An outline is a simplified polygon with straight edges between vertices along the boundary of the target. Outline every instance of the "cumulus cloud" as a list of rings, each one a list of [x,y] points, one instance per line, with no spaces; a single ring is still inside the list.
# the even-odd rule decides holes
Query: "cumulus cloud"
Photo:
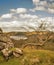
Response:
[[[12,17],[14,17],[15,19],[12,18],[10,19],[10,18],[7,18],[4,20],[4,17],[2,18],[2,20],[0,20],[0,27],[2,27],[2,28],[8,28],[9,27],[10,28],[11,27],[11,28],[14,28],[15,27],[16,28],[17,27],[18,29],[17,30],[21,29],[19,30],[30,31],[36,29],[39,25],[41,23],[37,22],[39,17],[37,15],[27,14],[25,13],[25,14],[22,14],[20,13],[20,14],[17,14],[17,16],[14,15]],[[16,18],[18,18],[16,19]],[[11,14],[11,13],[10,13]],[[19,18],[18,17],[19,17]],[[15,30],[15,29],[14,30]]]
[[[44,1],[37,0],[33,0],[33,4],[37,6],[38,5],[46,6],[47,5],[47,1],[43,0]]]
[[[46,10],[45,7],[41,6],[37,6],[36,8],[30,10],[34,12],[37,10],[44,11]]]
[[[22,13],[26,13],[27,11],[27,9],[25,8],[19,8],[15,9],[10,9],[11,12],[14,12],[19,14]]]
[[[50,1],[46,0],[32,0],[34,5],[35,5],[35,8],[31,9],[30,10],[30,11],[35,12],[37,10],[39,10],[44,11],[42,10],[49,12],[50,13],[54,13],[54,4],[53,0],[48,0]],[[51,3],[50,4],[50,2],[51,2]]]
[[[3,23],[2,21],[4,18],[1,20],[0,19],[1,23],[0,21],[0,28],[1,26],[4,30],[5,28],[5,31],[16,31],[16,30],[21,31],[31,31],[38,30],[38,28],[41,24],[42,23],[43,23],[46,28],[46,30],[51,30],[49,31],[53,30],[54,32],[53,28],[54,24],[53,26],[54,22],[53,23],[54,19],[52,21],[52,17],[39,18],[37,15],[27,14],[18,14],[20,15],[16,14],[19,16],[16,16],[14,15],[12,16],[16,18],[13,20],[11,19],[8,23],[8,20],[5,21],[5,19]],[[19,19],[15,19],[18,18],[19,17]],[[44,22],[42,22],[42,21],[43,21]],[[46,24],[46,25],[45,26],[45,24]],[[14,27],[14,30],[13,29]]]
[[[17,13],[26,13],[28,11],[24,8],[19,8],[15,11],[17,11]]]
[[[35,8],[29,10],[35,12],[37,10],[46,10],[45,6],[47,6],[47,2],[46,1],[34,0],[33,1],[34,6],[35,4]]]
[[[3,18],[11,18],[12,16],[12,14],[4,14],[0,17]]]
[[[54,9],[48,8],[48,12],[50,13],[54,13]]]
[[[50,4],[49,3],[48,9],[49,14],[50,13],[54,13],[54,2]]]
[[[35,5],[41,1],[39,0],[32,0]]]
[[[14,9],[10,9],[11,14],[12,13],[16,12],[16,10]]]
[[[31,19],[38,18],[38,16],[29,14],[20,14],[20,16],[19,14],[20,18],[24,18]]]
[[[41,6],[47,6],[48,5],[47,1],[40,1],[39,4]]]

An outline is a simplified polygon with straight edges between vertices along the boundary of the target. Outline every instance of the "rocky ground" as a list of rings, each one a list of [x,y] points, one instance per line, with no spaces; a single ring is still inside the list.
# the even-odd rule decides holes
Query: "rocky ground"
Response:
[[[16,57],[20,57],[18,56],[23,54],[23,51],[20,49],[15,47],[13,42],[12,41],[9,36],[2,32],[2,30],[0,30],[0,51],[2,54],[5,60],[8,61],[10,56],[12,55]]]
[[[50,50],[54,50],[54,32],[46,31],[36,31],[34,32],[15,32],[5,33],[9,36],[14,36],[16,37],[17,35],[17,40],[15,37],[15,39],[12,37],[11,39],[13,42],[15,46],[16,47],[20,47],[18,48],[25,47],[29,47],[33,46],[33,48],[34,48],[38,49],[36,48],[42,49],[40,48]],[[23,37],[23,36],[27,38],[25,40]],[[22,36],[22,38],[18,38],[21,37]]]

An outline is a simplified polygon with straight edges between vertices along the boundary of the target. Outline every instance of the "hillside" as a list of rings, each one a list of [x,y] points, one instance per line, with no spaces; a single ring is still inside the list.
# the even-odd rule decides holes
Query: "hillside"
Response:
[[[23,55],[21,55],[17,58],[14,56],[13,55],[9,57],[9,60],[7,61],[4,59],[2,54],[0,51],[0,65],[54,65],[54,32],[46,31],[36,31],[32,32],[14,32],[4,33],[0,34],[0,37],[2,41],[4,37],[4,42],[6,40],[8,43],[8,40],[11,41],[12,44],[13,42],[15,47],[23,50]],[[13,48],[11,49],[9,50],[16,50]]]
[[[9,33],[6,33],[7,36],[9,36],[9,37],[12,36],[12,38],[11,38],[16,47],[20,47],[21,48],[23,46],[27,44],[28,44],[27,46],[29,47],[31,47],[31,45],[29,45],[29,44],[33,44],[33,45],[36,48],[38,46],[38,48],[42,49],[43,48],[44,49],[54,50],[54,32],[50,32],[50,31],[34,31],[34,32],[9,32]],[[13,36],[15,36],[15,38],[13,38]],[[26,37],[26,39],[23,38]],[[36,44],[36,46],[34,44]],[[38,45],[39,45],[39,46]]]

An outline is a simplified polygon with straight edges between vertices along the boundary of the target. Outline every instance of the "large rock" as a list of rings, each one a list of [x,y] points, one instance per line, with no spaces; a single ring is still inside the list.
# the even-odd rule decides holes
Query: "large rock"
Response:
[[[4,49],[3,48],[2,52],[4,56],[8,56],[8,48]]]
[[[23,55],[23,51],[21,49],[17,48],[15,48],[14,52],[13,50],[13,55],[16,57],[20,57],[18,56]]]
[[[6,43],[6,44],[10,46],[8,47],[12,46],[10,47],[14,47],[14,45],[12,41],[9,37],[4,34],[0,34],[0,42]]]
[[[6,59],[8,62],[9,58],[9,57],[13,56],[12,55],[16,57],[18,57],[22,55],[23,53],[23,51],[22,50],[18,48],[16,48],[12,49],[14,48],[10,49],[6,48],[0,51],[2,52],[4,59]]]
[[[14,47],[14,45],[11,39],[10,38],[9,36],[7,36],[7,34],[3,33],[2,29],[0,28],[0,44],[1,44],[1,41],[3,46],[5,45],[5,48],[11,48]],[[1,45],[0,45],[1,46]]]
[[[5,49],[4,49],[1,51],[3,55],[3,56],[8,62],[9,56],[13,55],[12,54],[12,51],[7,48]]]
[[[4,49],[1,51],[3,56],[6,61],[8,61],[9,57],[7,56],[9,56],[8,52],[8,48],[7,48],[5,49]]]

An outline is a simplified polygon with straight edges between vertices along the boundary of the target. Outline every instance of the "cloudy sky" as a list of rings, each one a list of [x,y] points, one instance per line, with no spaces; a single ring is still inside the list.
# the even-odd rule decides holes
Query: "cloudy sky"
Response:
[[[28,31],[32,30],[31,31],[38,28],[43,21],[45,25],[46,24],[45,26],[47,30],[53,30],[54,32],[54,24],[53,26],[54,22],[54,0],[0,0],[0,27],[4,28],[5,31],[9,30],[8,31],[14,30],[12,31],[16,30],[23,31],[27,30]]]

